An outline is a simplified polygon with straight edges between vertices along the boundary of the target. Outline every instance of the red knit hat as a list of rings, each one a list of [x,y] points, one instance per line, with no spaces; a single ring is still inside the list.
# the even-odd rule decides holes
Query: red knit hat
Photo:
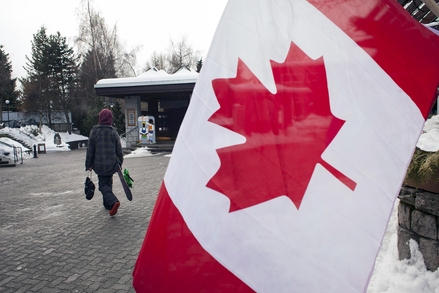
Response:
[[[112,112],[108,109],[104,108],[106,109],[102,109],[99,113],[99,120],[98,124],[103,125],[112,125],[113,116]]]

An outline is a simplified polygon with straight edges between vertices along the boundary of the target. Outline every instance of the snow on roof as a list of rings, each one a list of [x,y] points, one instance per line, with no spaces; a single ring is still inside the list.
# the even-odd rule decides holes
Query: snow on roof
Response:
[[[162,70],[158,70],[154,67],[147,71],[135,77],[121,78],[117,78],[101,79],[95,84],[94,88],[122,87],[143,86],[154,85],[173,84],[194,83],[197,81],[199,73],[191,71],[185,67],[182,67],[177,71],[173,74],[169,74]]]

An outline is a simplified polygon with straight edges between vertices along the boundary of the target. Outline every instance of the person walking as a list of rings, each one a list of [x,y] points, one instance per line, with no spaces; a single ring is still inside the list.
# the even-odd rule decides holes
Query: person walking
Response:
[[[103,197],[103,205],[109,212],[110,216],[114,216],[117,212],[120,205],[118,198],[114,194],[112,190],[113,180],[113,174],[117,172],[117,169],[121,167],[123,162],[123,154],[119,135],[112,126],[113,118],[112,112],[108,109],[102,109],[99,113],[99,123],[93,127],[90,133],[86,156],[85,165],[86,171],[94,171],[98,176],[98,185]]]

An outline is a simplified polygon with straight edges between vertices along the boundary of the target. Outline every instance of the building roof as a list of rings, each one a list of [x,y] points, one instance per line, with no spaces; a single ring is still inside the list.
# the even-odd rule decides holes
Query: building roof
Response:
[[[152,68],[145,72],[135,77],[102,79],[97,82],[94,87],[98,95],[109,96],[138,95],[150,93],[192,91],[198,78],[198,73],[190,70],[186,67],[182,67],[173,74],[169,74],[162,70],[157,70],[156,68]]]

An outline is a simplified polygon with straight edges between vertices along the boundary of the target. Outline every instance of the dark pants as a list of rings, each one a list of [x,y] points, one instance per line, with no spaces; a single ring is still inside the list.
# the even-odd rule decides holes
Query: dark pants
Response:
[[[112,191],[113,175],[107,176],[102,176],[98,175],[98,179],[99,189],[103,196],[103,204],[106,209],[109,210],[113,207],[114,203],[118,201],[117,197],[116,197]]]

